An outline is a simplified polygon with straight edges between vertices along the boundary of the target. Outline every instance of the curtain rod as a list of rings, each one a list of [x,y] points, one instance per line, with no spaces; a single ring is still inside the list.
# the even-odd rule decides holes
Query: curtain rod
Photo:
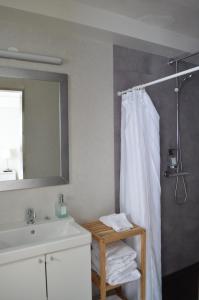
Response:
[[[187,70],[173,74],[169,76],[158,79],[151,82],[136,86],[129,89],[122,91],[120,91],[116,94],[119,96],[120,96],[128,92],[132,92],[133,90],[137,90],[142,89],[146,87],[150,86],[163,82],[167,81],[171,79],[175,78],[191,73],[198,71],[199,71],[199,66],[196,67],[192,68],[191,68]]]

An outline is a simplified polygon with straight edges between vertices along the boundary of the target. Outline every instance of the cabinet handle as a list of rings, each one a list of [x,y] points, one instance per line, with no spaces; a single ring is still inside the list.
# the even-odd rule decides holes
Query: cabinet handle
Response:
[[[47,259],[47,263],[51,261],[52,263],[54,261],[59,262],[61,260],[53,256],[50,256],[48,260]]]
[[[41,264],[43,263],[43,261],[40,257],[40,259],[38,259],[38,263]]]

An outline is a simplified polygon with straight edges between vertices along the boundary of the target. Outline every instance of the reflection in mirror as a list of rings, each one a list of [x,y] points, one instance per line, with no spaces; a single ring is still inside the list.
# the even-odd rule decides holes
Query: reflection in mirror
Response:
[[[22,98],[23,92],[15,90],[0,90],[0,152],[0,181],[10,180],[23,179],[23,149],[22,134],[23,130],[22,125]]]
[[[1,175],[0,180],[28,179],[55,176],[59,176],[60,168],[60,148],[59,125],[59,84],[56,82],[33,80],[0,78],[0,123],[1,127],[0,132],[0,146]],[[6,86],[12,90],[6,90],[1,88]]]
[[[23,188],[30,188],[39,186],[63,184],[68,182],[68,117],[67,94],[67,75],[63,74],[17,69],[0,68],[0,190],[9,190]]]

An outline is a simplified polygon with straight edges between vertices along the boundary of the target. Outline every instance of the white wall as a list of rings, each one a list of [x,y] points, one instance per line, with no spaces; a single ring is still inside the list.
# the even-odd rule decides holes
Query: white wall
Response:
[[[54,215],[54,205],[58,193],[63,192],[71,214],[80,222],[94,219],[103,214],[114,212],[114,182],[113,115],[113,62],[112,45],[78,37],[73,37],[64,30],[64,23],[44,17],[0,9],[0,33],[1,47],[6,48],[10,46],[14,46],[25,51],[62,56],[65,60],[64,65],[59,67],[46,65],[7,61],[0,59],[0,66],[14,66],[67,73],[69,77],[69,111],[70,165],[70,184],[65,186],[49,187],[38,189],[4,192],[0,192],[0,223],[14,222],[23,219],[25,209],[30,206],[35,208],[39,216]]]

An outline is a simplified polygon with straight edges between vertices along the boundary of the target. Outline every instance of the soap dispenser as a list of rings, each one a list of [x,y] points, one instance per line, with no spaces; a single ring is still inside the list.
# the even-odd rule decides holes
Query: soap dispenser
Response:
[[[177,167],[177,150],[175,149],[171,149],[171,147],[168,151],[168,168],[171,169],[176,169]]]
[[[63,194],[60,194],[59,196],[58,203],[56,203],[55,212],[57,217],[59,218],[63,218],[67,217],[67,207],[65,203],[64,202],[64,198]]]
[[[167,160],[168,160],[167,164],[167,168],[164,174],[165,177],[169,177],[175,175],[177,172],[178,163],[177,160],[178,152],[177,154],[177,149],[171,148],[169,149],[168,150],[168,156]]]

